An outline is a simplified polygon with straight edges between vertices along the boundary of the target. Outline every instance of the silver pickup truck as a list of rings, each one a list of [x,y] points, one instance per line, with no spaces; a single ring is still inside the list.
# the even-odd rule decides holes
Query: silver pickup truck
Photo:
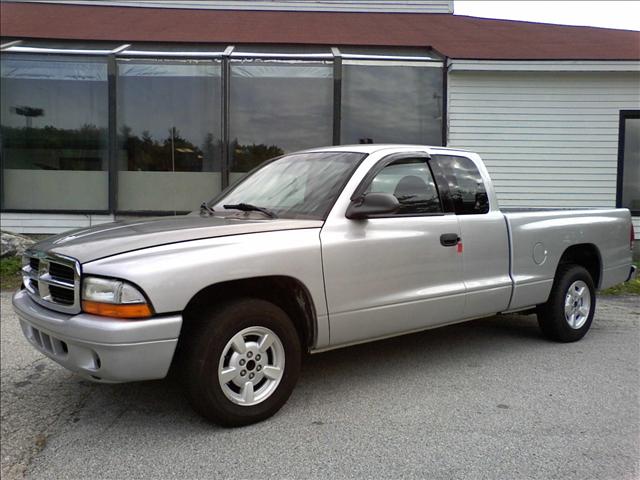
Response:
[[[299,375],[302,355],[456,323],[504,312],[536,311],[542,333],[551,340],[569,342],[583,338],[593,321],[597,290],[631,279],[636,273],[631,261],[634,238],[630,214],[627,209],[501,212],[486,168],[477,154],[438,147],[385,145],[360,145],[316,149],[286,155],[266,162],[235,185],[190,215],[114,223],[71,232],[44,240],[26,253],[23,263],[23,286],[12,299],[27,340],[44,355],[85,377],[102,382],[122,382],[164,378],[172,364],[185,380],[187,394],[195,409],[210,420],[226,426],[246,425],[272,416],[289,398]]]

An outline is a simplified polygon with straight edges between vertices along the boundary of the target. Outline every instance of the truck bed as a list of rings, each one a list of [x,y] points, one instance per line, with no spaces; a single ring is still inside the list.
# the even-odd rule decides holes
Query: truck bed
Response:
[[[514,287],[509,309],[512,310],[535,305],[546,301],[552,286],[556,269],[562,255],[570,248],[587,247],[593,254],[601,266],[597,276],[594,280],[597,288],[603,289],[626,280],[629,273],[630,253],[629,244],[626,240],[629,236],[630,214],[627,209],[586,209],[508,208],[502,209],[507,225],[509,236],[511,273]]]

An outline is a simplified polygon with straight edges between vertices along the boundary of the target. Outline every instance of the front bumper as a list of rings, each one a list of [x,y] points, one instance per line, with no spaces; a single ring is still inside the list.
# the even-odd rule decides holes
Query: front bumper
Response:
[[[626,281],[627,282],[628,282],[636,278],[637,274],[637,269],[635,265],[632,265],[630,269],[629,275]]]
[[[13,297],[13,306],[19,318],[23,332],[28,341],[39,351],[66,368],[94,381],[109,382],[124,382],[157,379],[164,378],[170,366],[177,343],[182,321],[182,315],[161,316],[145,320],[126,320],[109,318],[86,314],[70,315],[53,311],[43,307],[31,300],[25,290],[19,290]]]

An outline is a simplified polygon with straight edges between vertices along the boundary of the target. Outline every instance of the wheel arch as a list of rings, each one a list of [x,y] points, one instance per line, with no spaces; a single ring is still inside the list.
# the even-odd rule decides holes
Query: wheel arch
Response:
[[[183,312],[183,327],[182,332],[188,332],[189,328],[196,323],[202,311],[224,302],[237,298],[247,297],[258,298],[272,303],[283,309],[292,321],[300,337],[301,345],[309,349],[315,345],[318,327],[316,309],[310,291],[301,281],[293,277],[273,275],[275,276],[262,276],[233,280],[212,284],[198,291],[189,301]]]
[[[564,265],[571,264],[579,265],[583,267],[588,271],[592,278],[596,289],[599,288],[602,276],[602,259],[600,251],[596,245],[589,243],[583,243],[570,246],[562,254],[556,268],[556,277],[559,268]]]

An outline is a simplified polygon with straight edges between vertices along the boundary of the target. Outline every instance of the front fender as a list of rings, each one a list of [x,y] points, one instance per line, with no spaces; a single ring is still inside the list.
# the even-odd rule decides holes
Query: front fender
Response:
[[[307,288],[315,305],[318,322],[318,345],[328,341],[328,324],[322,268],[319,228],[256,233],[184,242],[143,249],[117,255],[83,264],[83,274],[120,278],[134,283],[144,290],[157,313],[162,314],[183,311],[192,297],[204,288],[213,284],[256,277],[271,276],[285,276],[295,278]]]

